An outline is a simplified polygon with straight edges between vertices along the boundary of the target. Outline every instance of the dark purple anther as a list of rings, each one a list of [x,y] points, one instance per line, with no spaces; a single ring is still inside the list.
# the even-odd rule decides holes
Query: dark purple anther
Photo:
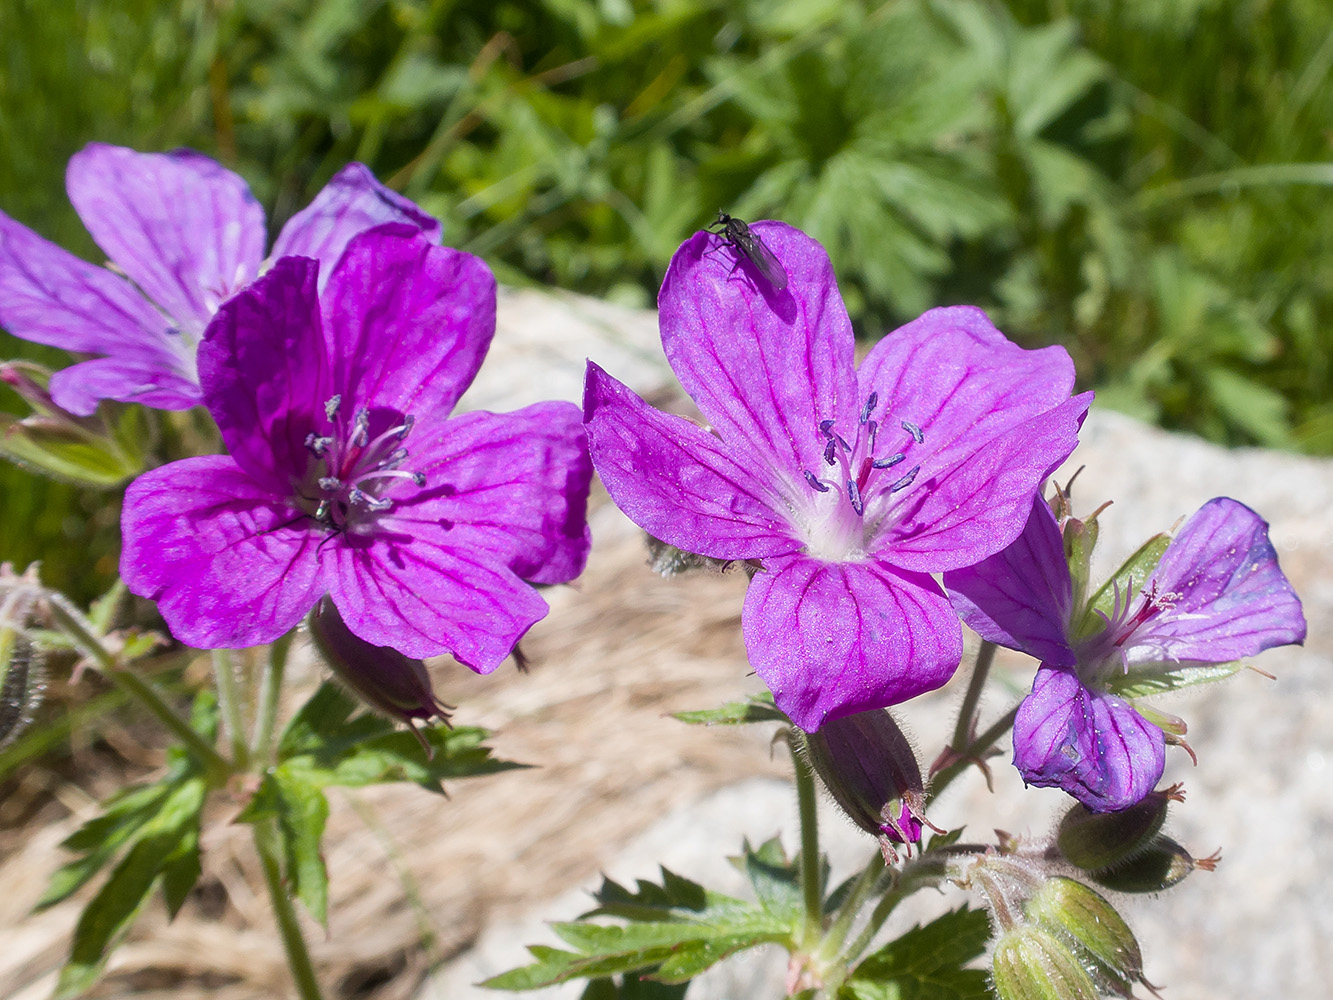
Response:
[[[806,470],[803,475],[810,486],[819,492],[824,493],[829,491],[830,487],[819,479],[811,472]]]
[[[860,417],[860,423],[864,424],[867,423],[878,402],[878,397],[877,392],[872,392],[867,399],[863,407]]]
[[[895,493],[907,487],[913,482],[920,470],[919,464],[911,469],[903,476],[890,486],[888,492]]]
[[[901,424],[902,428],[910,434],[914,441],[918,444],[922,444],[924,440],[923,432],[919,426],[911,422],[903,420]]]
[[[893,467],[905,460],[906,456],[901,452],[890,456],[873,460],[871,464],[873,469],[884,469]]]
[[[864,506],[860,491],[855,481],[850,479],[846,482],[848,497],[852,506],[859,517],[864,514]]]

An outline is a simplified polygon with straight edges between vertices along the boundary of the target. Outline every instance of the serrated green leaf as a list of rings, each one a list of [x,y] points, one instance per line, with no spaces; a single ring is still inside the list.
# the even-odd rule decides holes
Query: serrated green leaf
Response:
[[[173,920],[188,896],[198,882],[202,872],[199,844],[199,829],[197,824],[193,829],[187,829],[176,847],[164,862],[162,874],[162,889],[169,917]]]
[[[963,967],[983,953],[990,935],[989,923],[984,911],[964,908],[950,912],[923,926],[918,925],[866,958],[854,970],[839,995],[857,1000],[982,1000],[989,997],[986,972]]]
[[[194,777],[173,788],[157,813],[141,826],[131,846],[97,894],[84,910],[76,927],[70,957],[60,973],[55,996],[61,1000],[81,994],[97,979],[110,948],[131,925],[165,866],[182,856],[178,849],[183,841],[197,837],[199,817],[207,790],[206,782]]]
[[[755,850],[746,841],[741,857],[732,859],[749,880],[761,905],[772,916],[788,925],[794,932],[803,925],[805,918],[800,876],[799,858],[788,860],[779,839],[774,837]],[[825,877],[827,877],[827,864],[825,863]]]
[[[293,893],[322,925],[327,919],[327,871],[321,852],[321,840],[328,814],[328,803],[319,785],[310,781],[308,772],[292,770],[289,763],[283,763],[266,774],[260,786],[235,821],[252,824],[276,818],[283,857],[283,874]]]
[[[789,721],[785,714],[775,707],[770,693],[764,692],[743,701],[730,702],[716,709],[679,712],[673,713],[673,717],[685,723],[699,725],[727,725],[775,721],[785,723]]]
[[[335,684],[325,683],[288,724],[278,747],[282,766],[314,786],[362,787],[374,783],[410,781],[440,793],[443,780],[491,774],[526,766],[492,757],[484,742],[490,733],[477,727],[431,727],[418,730],[432,750],[429,757],[416,736],[371,713],[352,714],[361,706]]]

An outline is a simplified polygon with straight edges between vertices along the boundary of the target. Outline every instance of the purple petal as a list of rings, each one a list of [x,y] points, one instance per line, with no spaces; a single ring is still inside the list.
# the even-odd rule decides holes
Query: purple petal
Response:
[[[980,310],[968,306],[934,309],[884,338],[864,361],[859,374],[862,393],[877,392],[884,424],[905,420],[919,427],[924,441],[908,452],[908,462],[922,466],[912,486],[902,493],[889,547],[881,554],[904,568],[931,572],[971,565],[1004,547],[1021,533],[1039,482],[1072,451],[1092,394],[1069,399],[1075,371],[1066,352],[1058,346],[1030,352],[1007,341]]]
[[[84,416],[93,414],[100,400],[109,399],[140,404],[158,409],[185,410],[202,403],[201,390],[197,384],[178,372],[151,361],[125,360],[113,357],[86,361],[53,373],[50,386],[52,397],[56,404],[74,414]]]
[[[305,441],[307,434],[325,426],[322,408],[330,396],[316,283],[318,263],[305,258],[282,258],[265,275],[221,307],[198,350],[198,365],[205,401],[233,458],[251,477],[282,497],[291,492],[293,478],[300,479],[311,460]]]
[[[1048,504],[1037,494],[1023,534],[1005,549],[974,566],[944,573],[944,584],[954,607],[964,622],[987,641],[1024,652],[1054,666],[1074,666],[1075,656],[1066,636],[1072,605],[1072,586],[1058,523]]]
[[[321,289],[328,278],[350,239],[361,232],[385,223],[403,223],[421,231],[430,242],[438,244],[442,236],[440,223],[409,200],[381,184],[364,164],[353,162],[341,169],[315,197],[307,207],[295,215],[285,224],[274,243],[272,257],[293,256],[311,257],[320,261]]]
[[[122,517],[123,547],[120,569],[130,591],[156,602],[174,637],[198,648],[245,647],[272,642],[296,626],[325,590],[317,559],[318,546],[324,535],[306,528],[307,520],[251,479],[227,456],[208,456],[182,460],[151,471],[135,480],[126,491]]]
[[[746,266],[737,267],[737,251],[716,234],[700,232],[684,243],[673,258],[659,296],[659,319],[665,353],[681,384],[735,455],[751,451],[750,468],[766,466],[799,477],[804,469],[818,469],[826,440],[818,425],[832,419],[838,428],[853,429],[863,400],[856,397],[853,333],[826,253],[817,242],[782,223],[758,222],[750,228],[781,261],[790,279],[781,292]]]
[[[81,260],[0,212],[0,324],[16,337],[72,351],[122,356],[139,360],[185,358],[173,345],[166,320],[126,279]]]
[[[1125,645],[1130,662],[1163,661],[1232,662],[1274,646],[1303,642],[1307,628],[1299,599],[1278,564],[1277,555],[1268,538],[1268,524],[1247,506],[1225,497],[1210,500],[1188,519],[1166,550],[1149,583],[1166,606],[1137,629]]]
[[[591,542],[585,514],[592,470],[579,408],[564,402],[548,402],[502,416],[478,411],[432,424],[428,437],[414,432],[404,442],[411,452],[406,464],[425,476],[426,487],[395,506],[383,523],[414,537],[428,538],[439,548],[486,554],[491,561],[508,566],[520,579],[549,584],[570,581],[582,572]]]
[[[773,692],[776,704],[801,728],[812,732],[828,721],[870,709],[887,707],[944,685],[956,670],[962,655],[961,629],[947,599],[932,578],[873,563],[832,564],[797,556],[769,563],[752,581],[744,604],[743,627],[749,660]]]
[[[265,232],[263,211],[243,179],[209,158],[189,150],[160,153],[143,153],[93,142],[69,159],[66,181],[69,197],[95,241],[115,264],[188,333],[199,335],[220,303],[255,277],[264,255]]]
[[[480,258],[456,250],[434,246],[413,229],[392,224],[358,235],[347,246],[323,294],[328,348],[335,389],[360,406],[381,407],[424,419],[427,414],[446,417],[476,375],[494,334],[496,294],[494,276]]]
[[[720,440],[683,418],[658,412],[591,361],[585,379],[584,414],[593,462],[615,504],[634,522],[659,539],[691,552],[720,559],[761,558],[791,552],[799,548],[785,519],[774,511],[780,500],[763,476],[736,463]]]
[[[421,658],[449,654],[479,673],[491,673],[508,655],[529,627],[547,614],[547,605],[535,590],[487,554],[460,551],[450,547],[447,530],[423,538],[381,533],[366,540],[341,538],[328,548],[338,562],[330,593],[349,630],[371,644],[392,647],[410,657]]]
[[[1014,762],[1027,784],[1062,788],[1094,812],[1116,811],[1137,803],[1154,788],[1164,771],[1165,743],[1162,731],[1145,720],[1123,699],[1087,689],[1071,670],[1043,665],[1037,673],[1031,694],[1021,703],[1014,725]]]

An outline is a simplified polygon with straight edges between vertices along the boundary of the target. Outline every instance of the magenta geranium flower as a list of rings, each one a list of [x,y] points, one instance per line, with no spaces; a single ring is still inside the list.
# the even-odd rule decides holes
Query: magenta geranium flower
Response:
[[[93,142],[70,159],[65,182],[72,204],[115,270],[89,265],[0,212],[0,325],[17,337],[81,353],[103,355],[55,373],[50,389],[56,404],[78,415],[91,415],[100,399],[131,401],[162,409],[185,409],[202,402],[194,354],[204,329],[222,302],[256,278],[263,266],[266,239],[264,213],[242,178],[193,150],[149,154]],[[289,220],[276,239],[271,256],[300,255],[319,259],[326,277],[350,238],[357,233],[386,222],[408,223],[439,243],[440,224],[406,199],[382,186],[364,165],[353,163],[342,169],[305,209]]]
[[[824,248],[800,232],[780,223],[759,222],[750,229],[780,261],[790,280],[783,290],[757,277],[721,236],[700,232],[683,244],[670,265],[659,297],[661,333],[667,359],[713,430],[656,411],[593,363],[588,366],[584,405],[594,463],[615,502],[641,527],[674,546],[709,557],[762,563],[744,601],[743,626],[750,661],[793,722],[811,732],[830,719],[891,705],[944,684],[961,659],[961,628],[932,572],[973,564],[1018,536],[1040,482],[1071,450],[1091,396],[1070,399],[1074,369],[1062,348],[1026,351],[1009,342],[977,308],[935,309],[881,340],[857,371],[852,330]]]
[[[1273,646],[1302,642],[1307,630],[1300,603],[1279,567],[1264,521],[1252,510],[1229,498],[1213,498],[1187,520],[1146,579],[1122,594],[1112,589],[1110,610],[1077,607],[1059,525],[1048,504],[1037,497],[1023,535],[1010,547],[977,565],[945,574],[945,584],[963,620],[984,638],[1042,659],[1030,695],[1022,702],[1014,726],[1014,762],[1028,784],[1063,788],[1093,811],[1113,811],[1133,805],[1154,789],[1164,769],[1164,731],[1135,706],[1137,697],[1229,674],[1211,665],[1229,664]]]
[[[221,306],[198,351],[202,393],[231,455],[189,458],[149,472],[131,484],[124,500],[122,574],[132,592],[155,600],[175,637],[204,649],[270,643],[294,626],[327,593],[349,631],[367,642],[419,659],[448,652],[478,671],[493,670],[548,607],[530,584],[568,581],[581,572],[590,542],[584,515],[591,470],[577,406],[543,402],[509,414],[448,414],[479,369],[495,329],[495,283],[489,269],[475,256],[433,245],[406,226],[385,225],[352,239],[319,295],[317,260],[283,257],[265,275]]]

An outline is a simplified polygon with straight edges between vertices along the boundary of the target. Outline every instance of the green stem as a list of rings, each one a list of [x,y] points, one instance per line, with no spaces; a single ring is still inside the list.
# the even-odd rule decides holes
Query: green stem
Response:
[[[866,902],[885,879],[891,878],[895,873],[887,867],[881,852],[876,851],[861,872],[838,911],[834,921],[824,936],[820,949],[820,958],[828,961],[836,957],[844,944],[849,930]]]
[[[823,914],[815,785],[813,773],[804,758],[796,753],[795,746],[791,745],[798,801],[801,846],[800,861],[800,874],[806,921],[807,941],[816,940],[822,930]]]
[[[260,858],[271,902],[278,924],[290,968],[299,996],[304,1000],[322,1000],[322,994],[315,976],[313,965],[300,926],[298,916],[284,885],[279,860],[280,848],[276,819],[270,818],[254,823],[254,837],[257,852]]]
[[[944,873],[943,860],[934,856],[923,856],[912,862],[908,862],[898,874],[894,884],[884,895],[874,909],[868,922],[856,939],[843,952],[840,966],[849,969],[870,944],[893,910],[905,898],[926,885],[935,884]]]
[[[226,649],[217,649],[212,652],[212,661],[220,708],[227,734],[236,771],[243,771],[248,767],[249,750],[246,744],[239,697],[231,651]]]
[[[120,666],[116,658],[103,644],[99,636],[79,611],[60,594],[48,592],[46,597],[57,625],[78,647],[82,653],[95,661],[101,673],[124,693],[135,699],[162,722],[185,746],[187,750],[208,773],[211,783],[222,784],[233,771],[232,766],[181,717],[152,686],[135,673]]]
[[[286,661],[294,636],[294,631],[283,636],[271,645],[268,658],[262,678],[251,749],[251,757],[266,766],[273,762],[273,740]]]
[[[955,751],[959,751],[970,742],[977,709],[995,654],[997,647],[994,643],[983,640],[980,647],[970,681],[960,711],[951,746]]]
[[[927,795],[927,803],[934,800],[969,764],[981,758],[982,754],[998,739],[1011,728],[1019,707],[1015,706],[975,739],[964,749],[959,750],[960,758],[942,769],[932,778]]]

